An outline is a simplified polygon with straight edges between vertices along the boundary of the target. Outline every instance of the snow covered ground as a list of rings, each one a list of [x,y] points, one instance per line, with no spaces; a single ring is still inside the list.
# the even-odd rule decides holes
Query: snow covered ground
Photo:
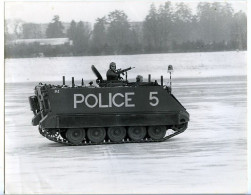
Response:
[[[131,144],[122,144],[74,147],[64,146],[50,141],[40,135],[36,127],[31,126],[32,113],[28,103],[28,96],[33,94],[34,83],[16,83],[20,81],[36,81],[40,79],[49,80],[60,80],[63,72],[57,72],[57,70],[66,70],[70,81],[70,76],[84,77],[87,73],[87,79],[95,79],[88,70],[80,72],[81,68],[77,68],[77,62],[96,64],[90,62],[92,58],[101,64],[101,57],[61,58],[39,59],[6,59],[5,118],[5,137],[6,141],[5,154],[6,162],[5,171],[6,193],[11,194],[23,193],[27,194],[42,193],[147,193],[245,193],[247,189],[247,88],[246,74],[245,52],[220,52],[218,53],[174,54],[140,55],[131,56],[133,63],[138,62],[137,73],[130,72],[136,75],[143,71],[145,79],[152,69],[153,75],[163,74],[167,78],[160,65],[165,62],[165,70],[168,64],[174,64],[173,93],[187,109],[190,114],[190,121],[188,129],[183,133],[165,142],[159,143]],[[97,64],[103,76],[109,60],[119,62],[118,66],[124,62],[125,66],[136,66],[129,63],[130,56],[111,57],[103,56],[103,59],[108,59],[103,68]],[[38,69],[37,64],[41,66],[43,61],[46,68],[55,65],[55,69],[43,70],[37,74]],[[74,68],[69,68],[71,59]],[[63,65],[60,69],[58,60]],[[157,71],[153,64],[158,64]]]

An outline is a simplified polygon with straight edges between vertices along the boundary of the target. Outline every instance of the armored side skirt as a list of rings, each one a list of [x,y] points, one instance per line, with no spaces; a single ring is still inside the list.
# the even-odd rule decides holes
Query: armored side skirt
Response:
[[[189,114],[185,111],[181,111],[179,112],[162,113],[136,114],[113,114],[115,115],[110,114],[94,115],[88,114],[90,115],[51,115],[53,116],[47,115],[40,123],[41,127],[46,128],[78,128],[99,127],[122,126],[142,126],[165,125],[175,125],[185,123],[189,120]]]

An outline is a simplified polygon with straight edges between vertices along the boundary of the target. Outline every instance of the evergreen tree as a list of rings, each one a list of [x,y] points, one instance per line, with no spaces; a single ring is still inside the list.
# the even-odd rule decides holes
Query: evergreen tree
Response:
[[[89,48],[89,40],[91,32],[90,27],[89,25],[83,23],[85,22],[81,21],[79,22],[78,22],[76,27],[76,31],[77,32],[73,33],[72,41],[73,39],[73,53],[76,55],[81,55],[88,54]]]
[[[159,37],[158,44],[158,48],[159,52],[164,52],[168,51],[171,47],[171,35],[173,31],[174,24],[172,23],[174,22],[173,15],[173,9],[171,3],[172,2],[167,2],[163,5],[165,6],[160,6],[158,12],[158,33]]]
[[[132,43],[130,26],[129,24],[127,15],[122,11],[118,10],[115,10],[108,15],[108,21],[109,23],[107,35],[108,39],[108,42],[112,48],[114,53],[117,54],[123,53],[124,52],[128,52],[129,49],[130,51],[131,43]]]
[[[106,30],[107,22],[106,17],[101,17],[103,18],[97,18],[95,25],[94,23],[94,28],[92,34],[92,51],[96,56],[96,54],[100,54],[105,53],[108,45],[107,40],[107,34]]]
[[[171,41],[170,36],[172,32],[173,26],[173,9],[171,3],[172,2],[167,2],[163,5],[160,5],[158,11],[156,9],[153,3],[152,5],[151,5],[149,13],[146,17],[146,18],[143,24],[143,34],[145,45],[145,50],[149,52],[164,52],[168,51],[171,47]]]
[[[173,33],[173,38],[177,43],[190,41],[191,39],[192,31],[196,30],[193,27],[194,23],[193,22],[193,17],[191,9],[184,3],[179,3],[177,4],[176,5],[176,10],[173,17],[174,19],[174,25],[175,23],[173,30],[176,33]]]
[[[64,37],[64,35],[63,31],[64,27],[59,19],[59,16],[57,15],[55,15],[53,19],[53,22],[49,23],[48,28],[46,30],[46,37],[49,38],[57,38]]]
[[[76,35],[77,27],[77,25],[75,21],[73,20],[72,19],[69,29],[67,31],[67,37],[71,40],[73,40]]]
[[[218,2],[213,2],[215,3],[199,3],[198,6],[197,10],[199,21],[198,25],[199,29],[199,35],[200,35],[202,40],[203,40],[207,43],[211,44],[215,42],[220,42],[222,41],[226,43],[230,40],[231,24],[233,17],[233,10],[230,4],[226,3],[227,4],[223,4]]]
[[[246,51],[247,47],[247,18],[246,14],[241,11],[237,12],[239,13],[234,14],[233,21],[232,19],[231,32],[231,37],[232,47],[236,49],[242,50],[245,49]]]
[[[148,15],[147,15],[143,24],[143,37],[144,47],[147,52],[152,52],[157,51],[158,39],[159,39],[158,20],[158,16],[156,8],[154,4],[151,4],[150,10]]]

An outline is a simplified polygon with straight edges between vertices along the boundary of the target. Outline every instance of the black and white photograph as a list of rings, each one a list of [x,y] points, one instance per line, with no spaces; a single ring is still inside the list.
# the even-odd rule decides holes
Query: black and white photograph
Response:
[[[86,1],[4,1],[4,172],[4,180],[0,186],[5,194],[241,194],[246,194],[251,192],[248,188],[248,144],[247,57],[247,0],[215,0],[211,1],[197,0],[190,1],[160,0],[109,0]]]

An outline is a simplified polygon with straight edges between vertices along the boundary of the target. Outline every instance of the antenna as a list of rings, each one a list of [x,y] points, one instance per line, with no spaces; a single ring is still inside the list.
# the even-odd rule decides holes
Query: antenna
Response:
[[[65,85],[65,76],[63,76],[63,85]]]
[[[73,76],[72,79],[72,87],[75,87],[74,78]]]
[[[173,71],[173,66],[172,65],[168,65],[168,73],[170,73],[170,93],[172,91],[171,84],[171,74]]]

